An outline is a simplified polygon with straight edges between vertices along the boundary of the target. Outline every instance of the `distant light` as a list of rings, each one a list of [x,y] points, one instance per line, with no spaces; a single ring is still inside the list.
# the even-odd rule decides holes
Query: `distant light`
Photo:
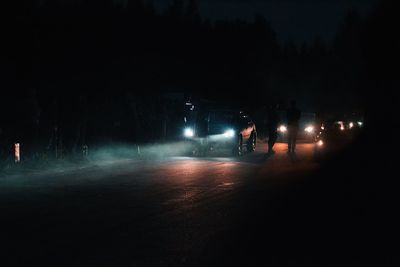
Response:
[[[319,140],[317,143],[318,146],[321,146],[325,143],[321,140]]]
[[[363,126],[363,122],[359,121],[357,123],[360,127]]]
[[[350,121],[349,126],[350,129],[354,127],[354,123],[352,121],[351,123]]]
[[[311,133],[314,132],[314,127],[312,126],[308,126],[304,129],[307,133]]]
[[[334,123],[340,126],[340,130],[343,131],[345,130],[344,122],[342,121],[337,121]]]
[[[184,136],[187,137],[192,137],[194,136],[194,132],[192,128],[186,128],[184,131]]]
[[[234,137],[235,133],[235,131],[231,129],[230,129],[226,131],[225,130],[224,137],[229,138],[230,138]]]
[[[281,125],[278,129],[278,131],[283,133],[287,131],[287,127],[285,125]]]
[[[321,126],[321,130],[324,130],[326,128],[323,126]]]

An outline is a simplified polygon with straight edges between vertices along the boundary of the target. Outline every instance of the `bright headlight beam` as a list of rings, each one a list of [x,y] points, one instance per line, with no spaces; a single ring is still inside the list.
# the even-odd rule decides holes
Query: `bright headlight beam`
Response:
[[[184,136],[187,137],[192,137],[194,136],[194,132],[192,128],[186,128],[184,131]]]
[[[230,138],[234,137],[235,133],[234,130],[230,129],[224,132],[224,137],[229,138]]]
[[[307,126],[305,129],[306,132],[308,133],[312,133],[314,131],[314,127],[312,126]]]
[[[281,125],[278,129],[278,131],[283,133],[287,131],[287,127],[283,125]]]

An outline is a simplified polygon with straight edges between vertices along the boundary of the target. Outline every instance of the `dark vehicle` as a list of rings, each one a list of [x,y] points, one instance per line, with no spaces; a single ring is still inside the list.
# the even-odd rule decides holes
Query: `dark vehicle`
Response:
[[[256,127],[254,123],[248,115],[244,112],[227,109],[209,109],[206,111],[201,111],[196,113],[192,113],[191,120],[185,120],[186,126],[183,130],[183,134],[184,138],[194,144],[193,154],[204,156],[210,151],[220,148],[229,148],[234,155],[239,156],[243,154],[244,147],[249,152],[255,151],[256,146],[257,136]]]
[[[317,135],[318,128],[318,124],[316,121],[316,114],[311,112],[302,112],[300,119],[299,126],[298,138],[296,138],[300,141],[310,142],[314,142]],[[278,127],[278,140],[281,142],[286,142],[287,140],[287,131],[286,112],[280,112],[281,123]]]

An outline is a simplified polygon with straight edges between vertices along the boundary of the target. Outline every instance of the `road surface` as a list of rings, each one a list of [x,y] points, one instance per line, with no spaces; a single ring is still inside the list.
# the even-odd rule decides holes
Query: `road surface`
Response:
[[[319,205],[319,201],[326,200],[321,192],[308,195],[310,177],[319,171],[319,165],[313,160],[311,144],[299,144],[296,158],[286,154],[286,144],[277,144],[275,156],[266,157],[266,147],[263,143],[255,152],[236,159],[215,151],[208,158],[171,157],[155,160],[121,160],[106,164],[95,165],[80,169],[27,176],[10,176],[0,178],[0,203],[2,239],[5,246],[0,266],[217,266],[239,264],[244,265],[322,263],[356,263],[363,257],[359,250],[349,250],[350,245],[333,246],[339,241],[345,222],[332,209],[343,207],[329,202]]]

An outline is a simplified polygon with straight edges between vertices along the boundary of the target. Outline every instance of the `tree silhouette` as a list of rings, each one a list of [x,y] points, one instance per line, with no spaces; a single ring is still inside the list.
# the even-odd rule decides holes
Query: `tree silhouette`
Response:
[[[201,20],[199,11],[198,6],[197,0],[189,0],[186,6],[185,15],[186,18],[190,21],[194,23],[200,23]]]
[[[3,88],[11,88],[26,98],[30,87],[34,89],[37,108],[40,112],[40,135],[45,137],[34,141],[46,146],[55,126],[59,129],[57,134],[62,136],[68,150],[76,150],[83,142],[94,143],[111,138],[132,142],[156,140],[161,137],[163,119],[154,115],[162,112],[162,107],[171,107],[170,100],[159,96],[161,91],[176,91],[184,93],[199,93],[206,88],[220,101],[227,99],[227,93],[235,101],[234,91],[247,91],[237,101],[264,104],[265,99],[253,97],[256,92],[261,92],[277,99],[284,99],[290,95],[295,94],[307,100],[311,108],[316,98],[327,99],[334,104],[340,93],[357,86],[362,78],[363,52],[372,48],[359,49],[366,41],[360,41],[366,24],[355,11],[351,11],[340,26],[333,47],[317,36],[311,43],[299,45],[293,42],[279,43],[275,32],[266,18],[256,13],[253,21],[229,20],[212,22],[202,21],[196,0],[184,1],[176,0],[161,14],[157,14],[150,1],[129,0],[126,6],[117,6],[110,0],[84,2],[80,5],[64,5],[60,2],[50,1],[46,5],[33,6],[27,1],[16,20],[16,31],[5,28],[3,32],[7,47],[7,56],[0,62]],[[17,130],[13,122],[18,116],[2,111],[0,129],[3,140],[12,140]],[[3,111],[12,110],[11,103],[18,100],[17,94],[1,98]],[[386,57],[391,56],[379,45],[368,38],[369,45],[378,47]],[[142,127],[152,133],[144,138],[139,134]],[[15,71],[18,82],[9,81]],[[169,119],[175,120],[173,113],[165,113]],[[28,115],[24,111],[22,116],[30,121]],[[389,46],[395,45],[394,41],[384,45]],[[152,129],[151,123],[158,125]],[[326,105],[323,100],[319,105]]]
[[[181,0],[173,0],[169,7],[167,9],[166,13],[169,17],[177,19],[182,18],[184,14],[184,2]]]

